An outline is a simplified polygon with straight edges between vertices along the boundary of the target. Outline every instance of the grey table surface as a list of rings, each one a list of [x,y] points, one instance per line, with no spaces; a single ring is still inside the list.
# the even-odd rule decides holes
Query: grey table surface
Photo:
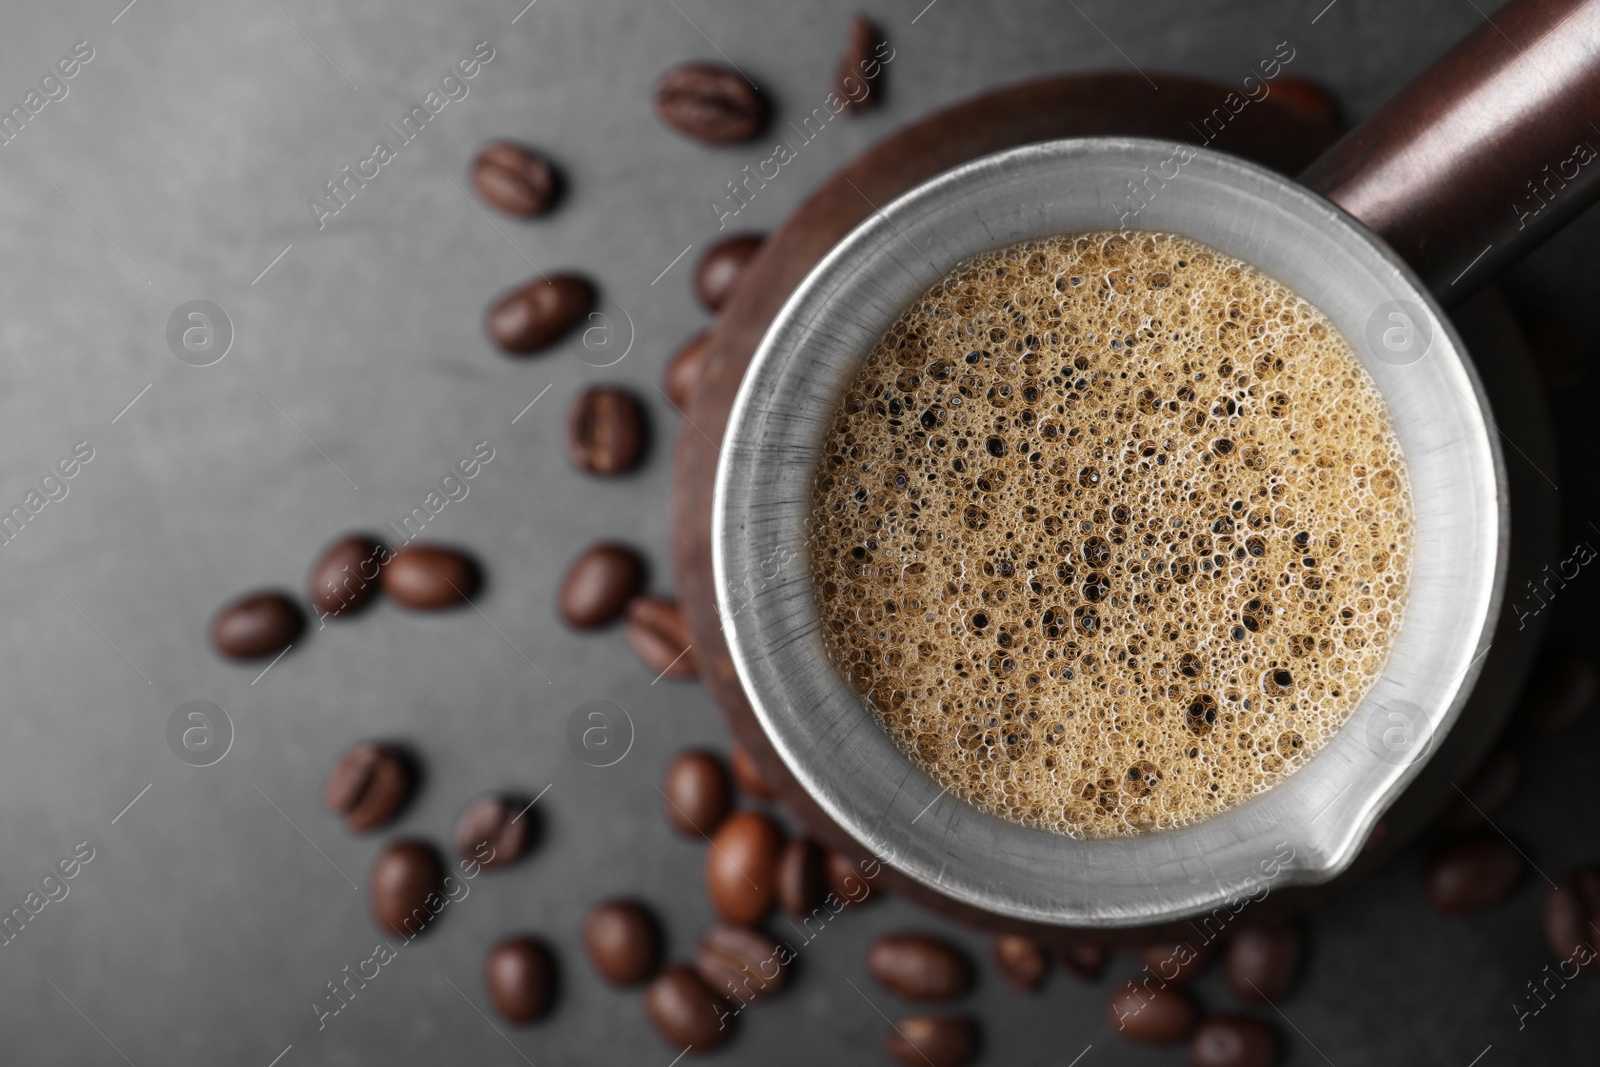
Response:
[[[655,785],[675,749],[727,743],[716,709],[699,686],[653,681],[617,632],[569,633],[550,607],[565,563],[591,539],[625,537],[651,559],[654,589],[670,592],[670,451],[679,420],[655,387],[669,353],[706,321],[688,291],[692,259],[718,232],[710,203],[762,147],[709,150],[666,131],[648,107],[650,84],[671,63],[726,54],[777,101],[779,123],[820,103],[854,4],[696,0],[459,0],[323,5],[305,0],[9,0],[0,6],[0,104],[12,108],[81,40],[94,55],[0,152],[0,501],[19,504],[61,455],[87,440],[94,459],[0,551],[0,912],[28,906],[55,864],[86,841],[94,857],[0,949],[0,1049],[6,1062],[36,1064],[671,1063],[676,1054],[646,1024],[637,994],[602,987],[584,960],[577,930],[597,897],[637,893],[660,909],[673,955],[685,956],[711,915],[701,892],[702,849],[665,831]],[[873,0],[865,5],[897,46],[883,110],[829,126],[737,219],[742,229],[774,226],[821,178],[893,128],[981,89],[1052,72],[1140,67],[1238,80],[1283,40],[1296,49],[1290,72],[1323,79],[1359,117],[1483,18],[1470,0],[1293,2]],[[1600,1030],[1600,982],[1576,982],[1520,1021],[1514,1004],[1549,960],[1538,931],[1545,879],[1533,873],[1510,901],[1471,922],[1439,917],[1421,903],[1421,846],[1313,916],[1305,980],[1273,1020],[1294,1063],[1555,1063],[1590,1057]],[[383,604],[359,621],[314,630],[268,673],[220,661],[204,640],[209,617],[228,598],[261,585],[301,589],[310,560],[337,534],[399,522],[482,440],[495,458],[427,527],[427,537],[470,547],[490,573],[478,610],[423,617]],[[378,941],[366,908],[365,875],[382,842],[402,833],[444,842],[457,811],[484,790],[544,791],[538,852],[518,868],[477,878],[464,898],[320,1029],[315,1002]],[[897,1002],[865,977],[863,947],[878,932],[908,926],[940,930],[986,958],[984,939],[896,901],[843,918],[802,950],[791,992],[747,1016],[722,1061],[872,1063]],[[1011,995],[987,966],[966,1006],[984,1021],[987,1063],[1181,1063],[1183,1053],[1122,1045],[1103,1017],[1108,992],[1135,967],[1124,955],[1093,985],[1060,974],[1036,997]],[[577,269],[600,281],[627,357],[599,369],[573,348],[522,362],[501,357],[481,336],[485,302],[537,269]],[[1563,737],[1522,744],[1530,773],[1502,824],[1550,874],[1600,854],[1594,720]],[[424,790],[391,833],[356,839],[320,807],[321,785],[336,752],[369,735],[404,739],[426,763]],[[655,444],[640,473],[605,483],[576,473],[563,455],[564,409],[583,386],[621,382],[646,398]],[[560,163],[571,184],[557,212],[531,225],[481,213],[470,197],[466,165],[480,142],[500,135],[536,143]],[[491,1020],[480,973],[490,943],[522,930],[547,938],[561,958],[560,1000],[549,1020],[522,1031]],[[1598,221],[1587,217],[1515,271],[1508,284],[1520,307],[1571,315],[1593,336]],[[494,59],[321,229],[307,204],[484,40]],[[1590,403],[1580,390],[1558,397],[1568,545],[1595,534]],[[605,769],[581,763],[565,742],[572,709],[594,698],[627,708],[636,731],[627,757]],[[194,298],[221,305],[236,335],[225,359],[204,368],[179,362],[165,341],[169,315]],[[199,698],[224,707],[235,733],[225,759],[195,768],[168,749],[167,723],[177,705]],[[1557,642],[1592,646],[1587,573],[1553,607]],[[1209,1011],[1235,1008],[1215,971],[1197,987]]]

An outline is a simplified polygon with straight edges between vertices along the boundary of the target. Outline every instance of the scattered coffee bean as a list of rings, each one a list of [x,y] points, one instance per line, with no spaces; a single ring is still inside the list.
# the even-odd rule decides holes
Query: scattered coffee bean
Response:
[[[1512,749],[1500,749],[1490,755],[1471,780],[1465,791],[1465,797],[1458,797],[1443,820],[1443,825],[1452,830],[1460,831],[1474,828],[1503,809],[1513,797],[1520,775],[1520,760]]]
[[[622,614],[627,604],[637,593],[645,581],[645,562],[631,549],[616,543],[602,543],[590,547],[570,565],[558,595],[558,611],[569,626],[579,629],[593,629],[609,623]]]
[[[1103,946],[1083,944],[1063,946],[1058,953],[1059,958],[1063,965],[1084,980],[1093,981],[1103,973],[1109,958],[1109,952]]]
[[[964,1067],[974,1059],[978,1049],[978,1028],[973,1019],[963,1016],[932,1017],[917,1016],[899,1019],[885,1036],[885,1050],[892,1059],[906,1067]]]
[[[211,637],[214,647],[224,655],[236,659],[253,659],[278,655],[299,638],[305,628],[305,617],[298,605],[282,593],[263,592],[246,595],[223,608],[214,619],[211,629]]]
[[[1516,888],[1524,873],[1524,862],[1518,851],[1502,837],[1483,835],[1455,841],[1438,850],[1429,861],[1424,875],[1425,893],[1429,904],[1439,911],[1451,915],[1467,915],[1482,911],[1500,902]]]
[[[413,937],[427,927],[442,907],[444,898],[440,896],[445,870],[443,861],[434,847],[420,840],[399,840],[388,845],[376,860],[369,876],[370,908],[380,928],[404,937]]]
[[[765,1000],[781,990],[786,982],[788,955],[773,939],[758,931],[743,927],[717,925],[708,929],[699,941],[695,961],[696,970],[709,989],[733,1007],[740,1008]]]
[[[456,823],[453,840],[458,855],[464,859],[476,860],[484,869],[497,869],[510,865],[523,856],[533,841],[535,822],[529,802],[525,798],[491,795],[475,800],[462,814]]]
[[[584,927],[584,940],[590,959],[596,970],[610,984],[621,987],[636,985],[651,978],[660,963],[661,936],[655,919],[643,905],[629,900],[611,900],[596,905],[588,912]]]
[[[716,1047],[731,1034],[733,1016],[720,999],[714,995],[694,969],[681,963],[667,967],[650,985],[644,995],[645,1010],[652,1024],[666,1041],[675,1048],[701,1051]]]
[[[730,754],[730,759],[734,780],[740,790],[753,798],[764,800],[773,800],[777,795],[763,777],[758,765],[747,749],[740,745],[734,744]]]
[[[332,770],[326,785],[324,799],[326,808],[343,816],[347,828],[354,832],[364,833],[379,829],[391,823],[408,800],[413,785],[414,775],[409,759],[400,751],[381,744],[364,743],[346,751]]]
[[[708,751],[694,750],[681,753],[673,759],[667,770],[662,787],[664,811],[669,822],[677,832],[686,837],[710,837],[727,817],[732,805],[732,791],[727,771],[719,757]]]
[[[736,235],[724,239],[710,246],[699,260],[694,277],[694,286],[697,297],[703,306],[714,312],[721,308],[736,285],[747,264],[763,244],[763,237],[756,235]]]
[[[1215,942],[1200,942],[1197,938],[1187,941],[1172,941],[1148,944],[1140,950],[1140,958],[1150,973],[1165,982],[1184,984],[1193,979],[1210,962],[1214,949]]]
[[[330,617],[348,617],[359,613],[371,605],[380,591],[379,569],[389,556],[389,550],[370,538],[358,535],[346,536],[328,548],[313,567],[309,582],[309,600],[317,613]]]
[[[697,664],[683,612],[675,601],[657,597],[637,597],[629,603],[626,614],[625,636],[641,662],[659,677],[681,680],[693,679],[697,672]]]
[[[571,275],[554,275],[534,281],[504,295],[489,308],[486,318],[487,332],[496,345],[509,354],[528,354],[546,347],[564,335],[589,312],[595,301],[595,290],[587,280]]]
[[[1547,894],[1543,925],[1548,945],[1561,961],[1570,961],[1579,971],[1594,971],[1598,967],[1596,946],[1600,944],[1600,890],[1600,870],[1580,869],[1564,873]]]
[[[466,604],[480,589],[481,572],[473,559],[462,551],[433,545],[414,544],[401,547],[380,572],[383,592],[400,605],[414,610],[427,611],[450,609]]]
[[[928,935],[904,933],[879,936],[868,946],[867,971],[880,985],[904,999],[914,1001],[942,1001],[955,999],[965,994],[972,984],[973,972],[969,961],[960,950],[946,942]]]
[[[1589,356],[1588,345],[1581,331],[1571,322],[1555,319],[1540,319],[1526,325],[1525,334],[1530,355],[1545,389],[1553,391],[1571,388],[1587,375],[1589,368]]]
[[[753,85],[735,70],[711,63],[690,62],[668,70],[657,83],[654,92],[655,107],[662,121],[686,136],[709,144],[722,144],[748,140],[761,131],[767,116],[766,104]]]
[[[1520,714],[1523,724],[1532,732],[1543,735],[1557,732],[1575,723],[1593,704],[1600,689],[1600,672],[1588,657],[1568,652],[1542,658],[1535,670],[1535,677],[1523,699]]]
[[[876,873],[876,868],[871,865],[877,861],[868,861],[868,866],[864,868],[844,854],[830,850],[825,859],[824,876],[828,891],[841,903],[847,902],[852,906],[875,902],[882,897],[876,886],[865,876],[868,871]]]
[[[865,17],[858,15],[852,19],[848,41],[835,73],[833,91],[842,103],[844,112],[858,113],[878,105],[877,82],[882,73],[881,63],[875,58],[874,52],[883,38]]]
[[[1228,939],[1224,951],[1223,969],[1227,983],[1236,996],[1245,1001],[1256,1003],[1278,1003],[1291,992],[1298,977],[1303,951],[1303,937],[1299,926],[1291,921],[1245,925],[1234,931]]]
[[[1186,1039],[1194,1028],[1198,1018],[1198,1008],[1188,993],[1179,987],[1154,988],[1130,983],[1114,992],[1108,1004],[1108,1020],[1113,1029],[1126,1039],[1137,1043],[1156,1044],[1174,1043]]]
[[[1189,1047],[1191,1067],[1273,1067],[1278,1061],[1278,1046],[1275,1033],[1269,1026],[1257,1020],[1240,1016],[1220,1016],[1206,1020],[1194,1034]]]
[[[1274,82],[1273,93],[1278,95],[1276,103],[1297,113],[1302,118],[1330,129],[1341,128],[1340,110],[1337,100],[1325,86],[1309,79],[1290,76],[1278,79]]]
[[[778,862],[776,880],[777,896],[780,904],[792,915],[798,918],[809,917],[822,902],[826,891],[824,869],[826,861],[826,851],[812,839],[802,837],[792,840],[784,847]]]
[[[711,335],[709,331],[703,331],[686,342],[674,355],[668,365],[664,381],[664,391],[671,402],[682,414],[687,412],[704,373]]]
[[[995,962],[1002,975],[1011,986],[1021,992],[1035,992],[1042,986],[1048,976],[1050,964],[1049,957],[1043,948],[1035,941],[1018,935],[1002,934],[995,937],[992,944],[992,951]]]
[[[706,886],[713,909],[727,922],[737,925],[751,925],[760,921],[771,908],[775,892],[775,868],[783,836],[778,824],[765,814],[740,810],[726,819],[715,834],[706,855]]]
[[[597,387],[586,390],[574,401],[567,423],[567,444],[569,457],[579,469],[602,476],[614,476],[629,472],[637,466],[643,451],[645,436],[644,413],[637,400],[624,389],[610,387]]]
[[[554,985],[554,968],[550,952],[541,942],[530,937],[514,937],[502,940],[489,951],[485,967],[485,982],[491,1002],[501,1016],[514,1024],[523,1025],[536,1021],[548,1012]]]
[[[549,162],[537,153],[521,145],[508,142],[491,142],[480,151],[473,164],[472,179],[475,188],[484,201],[507,214],[525,217],[537,216],[549,210],[556,197],[558,185],[555,171]]]

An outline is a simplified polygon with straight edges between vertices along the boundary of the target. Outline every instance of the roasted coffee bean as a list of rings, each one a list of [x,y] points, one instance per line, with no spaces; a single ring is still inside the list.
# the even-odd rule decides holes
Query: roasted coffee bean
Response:
[[[445,872],[443,861],[434,847],[420,840],[399,840],[388,845],[375,861],[369,877],[370,906],[375,920],[381,929],[409,938],[424,930],[443,908],[445,899],[441,894]]]
[[[588,912],[584,927],[584,942],[593,966],[608,983],[621,987],[636,985],[647,980],[655,974],[660,959],[661,937],[656,921],[644,906],[632,900],[612,900],[597,904]]]
[[[767,116],[767,105],[753,85],[734,69],[710,63],[690,62],[668,70],[657,83],[654,92],[655,107],[661,119],[682,134],[705,143],[720,144],[748,140],[761,131]]]
[[[978,1049],[978,1028],[974,1020],[965,1016],[934,1017],[916,1016],[899,1019],[885,1036],[885,1050],[892,1059],[906,1067],[964,1067],[974,1059]]]
[[[686,342],[674,355],[668,365],[664,380],[664,391],[671,402],[682,413],[687,413],[705,370],[711,335],[709,331],[703,331]]]
[[[866,876],[870,873],[875,877],[879,869],[875,861],[868,860],[865,868],[842,853],[829,851],[825,859],[824,876],[828,891],[841,903],[847,902],[853,906],[876,902],[880,897],[877,884]]]
[[[1156,1044],[1174,1043],[1186,1039],[1194,1028],[1198,1017],[1198,1008],[1189,994],[1179,987],[1152,988],[1146,985],[1129,983],[1114,992],[1108,1004],[1108,1022],[1123,1038],[1137,1043]]]
[[[1594,971],[1598,967],[1596,946],[1600,946],[1600,895],[1600,871],[1593,869],[1579,869],[1562,874],[1547,895],[1543,923],[1547,942],[1553,953],[1563,962],[1569,961],[1578,971]]]
[[[380,567],[388,558],[390,550],[365,536],[353,535],[345,537],[328,548],[313,567],[309,582],[309,597],[312,607],[319,615],[336,618],[354,616],[369,607],[380,591]]]
[[[352,748],[343,754],[331,773],[326,785],[324,799],[327,808],[343,816],[346,825],[352,832],[363,833],[379,829],[391,823],[408,800],[413,785],[414,773],[409,759],[400,751],[381,744],[365,743]]]
[[[667,770],[662,787],[663,809],[669,822],[677,832],[686,837],[710,837],[727,817],[732,805],[732,791],[727,771],[720,758],[709,751],[694,750],[681,753],[674,758]]]
[[[1189,1047],[1189,1060],[1191,1067],[1273,1067],[1278,1061],[1278,1046],[1275,1033],[1269,1026],[1257,1020],[1240,1016],[1220,1016],[1206,1020],[1194,1034]]]
[[[645,578],[645,562],[630,548],[616,543],[602,543],[591,546],[570,565],[558,595],[558,611],[569,626],[579,629],[598,628],[616,619],[643,585]]]
[[[858,113],[878,105],[877,82],[882,73],[882,66],[874,54],[882,38],[873,25],[864,17],[857,15],[852,19],[848,41],[835,73],[833,90],[846,112]]]
[[[748,262],[760,248],[764,238],[757,235],[736,235],[724,239],[710,246],[699,260],[694,277],[694,286],[697,297],[703,306],[714,312],[721,308],[736,285]]]
[[[523,856],[533,841],[535,825],[529,802],[525,798],[491,795],[475,800],[462,814],[456,823],[453,840],[458,855],[464,859],[476,860],[484,869],[497,869],[510,865]]]
[[[1048,976],[1050,964],[1048,953],[1036,942],[1020,935],[1002,934],[995,937],[992,944],[992,951],[995,962],[1002,975],[1011,986],[1021,992],[1034,992],[1042,986]]]
[[[1379,847],[1388,835],[1388,824],[1386,819],[1379,819],[1370,830],[1361,850],[1362,855],[1368,853]]]
[[[1103,946],[1084,944],[1062,946],[1058,954],[1063,965],[1083,979],[1089,981],[1095,980],[1103,973],[1109,958],[1109,953]]]
[[[1140,951],[1140,959],[1151,974],[1165,982],[1184,984],[1193,979],[1210,962],[1214,949],[1214,942],[1201,942],[1198,938],[1185,941],[1172,941],[1147,944]]]
[[[449,609],[466,604],[480,589],[481,573],[475,561],[464,552],[435,545],[413,544],[400,548],[381,571],[382,588],[386,595],[403,606],[414,610],[429,611]]]
[[[713,909],[727,922],[737,925],[751,925],[760,921],[770,909],[775,895],[776,862],[783,843],[783,834],[777,823],[765,814],[740,810],[726,819],[713,837],[706,855],[706,886]]]
[[[779,903],[792,915],[798,918],[810,917],[822,902],[826,892],[824,868],[826,861],[824,848],[808,838],[795,838],[785,846],[778,861],[776,884]]]
[[[694,966],[709,989],[736,1009],[765,1000],[781,990],[786,982],[789,954],[764,933],[744,927],[717,925],[708,929],[699,941]]]
[[[1456,841],[1438,850],[1429,861],[1424,876],[1425,893],[1429,904],[1439,911],[1451,915],[1467,915],[1482,911],[1505,899],[1516,887],[1524,873],[1524,862],[1518,851],[1501,836],[1482,835]]]
[[[629,603],[626,614],[625,635],[634,652],[645,666],[659,677],[681,680],[693,679],[697,672],[697,663],[684,614],[676,601],[657,597],[637,597]]]
[[[547,160],[527,147],[509,142],[492,142],[481,149],[473,164],[472,179],[475,188],[484,201],[507,214],[525,217],[537,216],[549,210],[556,197],[558,186],[555,170]]]
[[[1456,831],[1472,829],[1496,814],[1508,804],[1514,795],[1520,774],[1520,761],[1515,752],[1509,749],[1500,749],[1490,755],[1468,784],[1464,797],[1458,797],[1443,820],[1445,827]]]
[[[965,994],[972,984],[973,972],[967,957],[953,945],[928,935],[902,933],[877,937],[869,946],[867,956],[867,972],[883,987],[905,999],[913,1001],[942,1001],[955,999]]]
[[[1290,993],[1298,977],[1303,951],[1303,937],[1298,925],[1291,921],[1242,926],[1231,934],[1224,949],[1223,969],[1227,983],[1236,996],[1245,1001],[1259,1003],[1277,1003]]]
[[[1338,101],[1325,86],[1309,79],[1286,76],[1275,80],[1271,91],[1278,105],[1292,110],[1304,119],[1330,129],[1338,129],[1341,125]]]
[[[1559,653],[1541,660],[1535,669],[1535,677],[1522,701],[1520,716],[1524,725],[1535,734],[1547,735],[1562,730],[1577,721],[1593,704],[1600,689],[1600,672],[1588,657],[1575,653]]]
[[[551,954],[544,944],[532,937],[514,937],[502,940],[489,951],[485,966],[485,983],[491,1003],[501,1016],[514,1024],[523,1025],[536,1021],[548,1012],[554,987],[554,968]]]
[[[771,800],[776,798],[776,793],[763,778],[761,771],[754,759],[745,747],[735,744],[729,756],[735,783],[741,791],[754,798],[762,800]]]
[[[629,472],[636,467],[642,454],[645,437],[644,413],[637,400],[624,389],[610,387],[596,387],[584,391],[574,402],[567,421],[567,447],[572,463],[582,470],[602,476],[614,476]]]
[[[285,595],[273,591],[246,595],[223,608],[214,619],[211,629],[211,637],[214,647],[225,656],[236,659],[251,659],[277,655],[298,639],[304,631],[305,617],[298,605]]]
[[[693,968],[682,964],[668,966],[648,987],[644,996],[645,1010],[652,1024],[668,1043],[678,1049],[707,1050],[720,1044],[731,1034],[733,1015],[720,998],[716,997]]]
[[[590,311],[595,301],[595,290],[587,280],[573,275],[555,275],[538,279],[504,295],[491,305],[486,315],[486,329],[493,343],[509,354],[529,354],[546,347],[564,335]]]

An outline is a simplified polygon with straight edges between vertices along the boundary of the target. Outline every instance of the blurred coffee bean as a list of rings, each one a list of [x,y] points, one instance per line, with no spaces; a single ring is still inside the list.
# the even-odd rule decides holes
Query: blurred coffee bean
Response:
[[[928,935],[903,933],[880,936],[870,943],[867,954],[867,971],[880,985],[904,999],[914,1001],[942,1001],[955,999],[965,994],[971,986],[973,975],[971,964],[960,950],[946,942]]]
[[[1147,944],[1140,951],[1140,959],[1151,973],[1167,983],[1184,984],[1193,979],[1209,963],[1215,948],[1215,942],[1202,942],[1196,938],[1186,941],[1172,941]]]
[[[588,912],[584,927],[584,942],[591,961],[597,972],[610,984],[621,987],[636,985],[647,980],[655,974],[660,959],[661,937],[656,921],[644,906],[631,900],[612,900],[597,904]]]
[[[1109,1001],[1107,1016],[1112,1029],[1125,1039],[1138,1043],[1155,1044],[1175,1043],[1186,1039],[1193,1030],[1198,1018],[1198,1008],[1189,994],[1179,987],[1153,988],[1131,983],[1116,990]]]
[[[858,15],[852,18],[847,45],[836,69],[832,90],[842,103],[844,112],[857,113],[868,110],[878,105],[877,83],[882,74],[882,65],[873,53],[883,38],[865,17]]]
[[[630,548],[616,543],[602,543],[591,546],[570,565],[558,595],[558,611],[569,626],[579,629],[593,629],[613,621],[622,614],[627,604],[641,588],[645,579],[645,562]]]
[[[1230,934],[1224,950],[1223,970],[1229,988],[1242,1000],[1255,1003],[1278,1002],[1291,992],[1299,973],[1303,951],[1303,935],[1298,925],[1291,921],[1242,926]]]
[[[655,108],[661,119],[682,134],[705,143],[722,144],[747,140],[758,134],[765,123],[767,112],[766,104],[753,85],[734,69],[710,63],[692,61],[670,69],[659,80],[654,91]]]
[[[764,239],[758,235],[736,235],[724,239],[710,246],[699,260],[694,277],[694,286],[697,297],[703,306],[714,312],[721,308],[736,285],[748,262],[759,249]]]
[[[502,940],[489,951],[485,966],[485,983],[492,1005],[501,1016],[514,1024],[523,1025],[536,1021],[547,1013],[554,989],[554,968],[550,952],[541,942],[530,937],[514,937]]]
[[[1287,76],[1274,80],[1269,94],[1276,104],[1289,108],[1304,118],[1328,128],[1338,129],[1341,125],[1337,101],[1326,87],[1309,79]]]
[[[353,832],[364,833],[379,829],[393,821],[408,800],[413,784],[413,771],[409,760],[398,750],[374,742],[355,746],[344,753],[331,772],[325,788],[324,800],[327,808],[343,816],[346,826]]]
[[[786,982],[788,954],[771,938],[761,932],[743,927],[717,925],[708,929],[699,941],[694,967],[711,991],[736,1008],[760,1002],[779,992]]]
[[[1379,819],[1373,826],[1362,846],[1361,853],[1365,854],[1379,847],[1388,834],[1388,824],[1386,819]]]
[[[1001,934],[994,938],[992,944],[993,958],[1003,978],[1016,990],[1030,993],[1038,990],[1044,983],[1049,973],[1050,963],[1047,953],[1037,942],[1019,935]]]
[[[314,565],[309,579],[309,600],[318,614],[336,618],[354,616],[369,607],[380,591],[379,568],[388,557],[388,550],[369,537],[351,534],[329,547]]]
[[[692,750],[678,754],[669,765],[662,786],[664,812],[669,822],[678,833],[687,837],[710,837],[722,823],[732,806],[732,791],[727,772],[720,758],[709,751]]]
[[[1594,971],[1598,967],[1596,946],[1600,944],[1600,869],[1579,869],[1562,874],[1547,895],[1543,923],[1546,940],[1552,952],[1562,961],[1571,961],[1572,966],[1581,971]]]
[[[399,840],[388,845],[375,861],[369,877],[370,906],[374,918],[380,928],[404,937],[414,936],[427,927],[443,907],[445,899],[441,894],[445,870],[443,861],[434,847],[420,840]]]
[[[667,367],[664,380],[664,391],[673,405],[682,413],[687,412],[704,372],[709,349],[710,331],[703,331],[689,340],[674,354]]]
[[[1496,814],[1508,804],[1514,795],[1520,772],[1520,761],[1515,752],[1509,749],[1499,749],[1488,757],[1464,790],[1466,797],[1458,796],[1441,822],[1448,829],[1458,831],[1472,829]]]
[[[701,1051],[716,1047],[731,1034],[733,1014],[710,990],[694,969],[681,963],[668,966],[647,988],[644,998],[645,1010],[652,1024],[665,1040],[675,1048]]]
[[[212,644],[221,654],[236,659],[253,659],[277,655],[298,639],[304,631],[305,617],[298,605],[284,594],[273,592],[262,592],[246,595],[224,607],[214,619],[211,629]]]
[[[414,610],[427,611],[450,609],[466,604],[478,591],[481,584],[481,573],[475,561],[464,552],[436,545],[412,544],[399,549],[380,572],[383,592],[397,603]]]
[[[711,841],[712,847],[706,852],[706,887],[713,909],[727,922],[737,925],[752,925],[760,921],[770,909],[775,895],[776,862],[783,842],[782,831],[774,820],[759,812],[739,811],[724,820]]]
[[[541,155],[522,145],[502,141],[489,143],[479,152],[473,164],[472,179],[475,188],[484,201],[507,214],[525,217],[537,216],[549,210],[557,194],[557,179],[553,167]]]
[[[791,840],[783,849],[778,862],[776,878],[776,889],[779,902],[790,914],[798,918],[810,917],[816,908],[822,904],[825,893],[825,850],[813,840],[804,837]]]
[[[540,278],[502,296],[487,310],[485,329],[496,345],[509,354],[528,354],[546,347],[564,335],[590,311],[595,301],[595,290],[587,280],[573,275],[556,275]]]
[[[824,876],[828,891],[841,903],[847,902],[852,906],[876,902],[883,895],[875,881],[867,879],[865,871],[877,871],[870,864],[865,870],[854,860],[844,854],[829,850],[825,859]]]
[[[1554,391],[1571,388],[1587,375],[1589,368],[1589,346],[1582,332],[1571,322],[1559,319],[1539,318],[1526,324],[1524,331],[1530,355],[1545,389]]]
[[[697,675],[697,663],[690,639],[687,622],[677,602],[661,597],[636,597],[628,604],[624,631],[629,644],[645,667],[658,676],[678,680],[692,680]]]
[[[1575,723],[1593,704],[1600,687],[1600,673],[1591,659],[1578,653],[1560,652],[1540,657],[1534,671],[1534,678],[1521,702],[1520,717],[1524,727],[1537,734],[1544,735],[1555,733]]]
[[[736,744],[731,748],[730,759],[734,780],[740,790],[753,798],[764,800],[774,800],[777,794],[767,783],[754,759],[743,746]]]
[[[1269,1026],[1257,1020],[1240,1016],[1219,1016],[1204,1021],[1191,1039],[1189,1050],[1190,1067],[1272,1067],[1279,1062],[1276,1034]]]
[[[1063,965],[1084,980],[1093,981],[1103,973],[1109,958],[1109,951],[1102,946],[1085,944],[1075,944],[1061,947],[1058,952],[1058,956]]]
[[[973,1061],[978,1049],[978,1027],[974,1020],[965,1016],[915,1016],[900,1019],[885,1035],[885,1050],[892,1059],[906,1067],[963,1067]]]
[[[645,436],[644,414],[637,400],[625,390],[612,387],[594,387],[580,394],[570,410],[567,425],[567,447],[572,463],[582,470],[602,476],[614,476],[629,472],[637,466],[642,454]]]
[[[1502,837],[1485,834],[1456,841],[1437,850],[1428,863],[1424,875],[1425,895],[1430,905],[1440,912],[1451,915],[1467,915],[1482,911],[1505,899],[1517,886],[1524,874],[1524,862],[1518,851]]]
[[[527,799],[496,795],[478,798],[458,817],[453,837],[456,852],[461,858],[475,860],[485,869],[497,869],[510,865],[525,854],[533,840],[535,825]]]

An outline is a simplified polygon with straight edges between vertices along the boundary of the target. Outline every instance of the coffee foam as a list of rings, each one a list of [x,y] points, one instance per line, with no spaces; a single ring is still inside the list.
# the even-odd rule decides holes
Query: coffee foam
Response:
[[[1404,612],[1413,524],[1409,479],[1381,397],[1348,345],[1319,310],[1249,265],[1175,234],[1100,232],[1027,242],[966,261],[907,309],[871,350],[835,412],[815,477],[808,543],[824,641],[831,659],[910,758],[955,795],[994,815],[1076,837],[1107,837],[1182,826],[1218,814],[1286,779],[1336,733],[1383,667]]]

